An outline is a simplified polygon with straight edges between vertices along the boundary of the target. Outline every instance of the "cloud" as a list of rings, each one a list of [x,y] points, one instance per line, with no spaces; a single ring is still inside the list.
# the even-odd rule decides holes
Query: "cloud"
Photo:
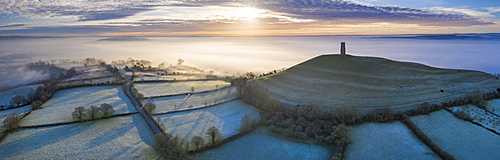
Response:
[[[488,10],[488,13],[495,13],[500,12],[500,7],[486,7],[488,8],[484,8]]]
[[[22,23],[12,23],[14,24],[0,25],[0,28],[4,28],[19,27],[26,26],[26,24]]]
[[[495,24],[483,18],[493,16],[489,13],[500,11],[500,8],[489,8],[487,13],[468,9],[454,9],[439,7],[435,7],[429,10],[424,10],[391,6],[378,6],[365,3],[361,4],[342,0],[278,0],[268,1],[246,0],[181,0],[177,1],[159,0],[129,0],[125,1],[103,0],[41,0],[37,1],[27,0],[1,0],[0,5],[0,14],[18,15],[32,19],[54,19],[67,18],[72,19],[56,24],[43,23],[29,25],[21,24],[9,24],[0,26],[0,28],[17,27],[24,27],[25,29],[14,29],[4,30],[0,33],[78,33],[87,34],[113,32],[137,32],[150,30],[174,32],[183,31],[214,31],[218,26],[222,30],[230,28],[239,23],[249,23],[263,25],[268,28],[284,28],[279,25],[288,25],[285,27],[298,29],[302,27],[349,26],[360,24],[367,26],[380,23],[395,24],[408,24],[414,26],[463,26],[486,25]],[[257,8],[259,13],[253,14],[251,18],[236,14],[241,8]]]
[[[302,0],[293,1],[277,0],[269,3],[262,7],[269,10],[292,14],[294,18],[302,18],[336,22],[339,23],[358,23],[381,22],[404,23],[410,24],[433,25],[442,26],[440,25],[458,26],[481,25],[493,24],[494,23],[484,21],[481,19],[467,15],[453,13],[437,12],[433,12],[416,9],[395,7],[391,6],[367,6],[344,1]]]
[[[461,14],[465,14],[470,16],[483,18],[490,17],[494,17],[491,13],[493,12],[483,12],[475,10],[469,9],[453,8],[435,7],[431,7],[430,10],[432,11],[441,12],[456,13]],[[494,10],[494,8],[491,9]]]
[[[67,0],[63,1],[55,0],[40,0],[36,1],[30,0],[2,0],[0,3],[0,13],[5,14],[18,14],[21,16],[32,18],[42,18],[46,19],[57,18],[75,18],[81,21],[102,20],[121,18],[149,10],[149,7],[161,5],[171,5],[177,3],[176,1],[152,0],[130,0],[124,1],[102,0]]]

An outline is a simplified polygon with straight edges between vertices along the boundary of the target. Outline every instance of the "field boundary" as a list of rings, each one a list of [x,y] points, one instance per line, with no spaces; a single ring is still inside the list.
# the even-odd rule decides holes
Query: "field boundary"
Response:
[[[403,120],[401,120],[413,133],[416,136],[427,146],[435,153],[441,158],[445,160],[453,160],[455,159],[452,155],[447,152],[443,150],[437,145],[424,133],[412,122],[408,116],[403,116]]]
[[[234,85],[229,85],[227,86],[221,87],[216,89],[200,91],[201,92],[190,92],[175,94],[168,95],[164,95],[154,96],[144,97],[144,99],[155,98],[167,97],[178,96],[192,94],[198,94],[212,92],[228,88],[233,86]]]
[[[106,119],[111,118],[125,116],[135,114],[139,112],[128,112],[130,113],[115,114],[110,116],[97,118],[92,120],[73,121],[69,122],[52,123],[50,124],[34,125],[28,126],[21,126],[18,128],[37,128],[42,127],[53,126],[64,125],[77,123],[84,122],[89,122],[93,121]]]
[[[234,135],[230,136],[226,138],[224,138],[214,145],[209,145],[199,148],[201,149],[195,150],[191,150],[187,152],[190,154],[194,154],[206,151],[212,149],[216,148],[224,144],[234,140],[251,132],[258,128],[260,126],[256,126],[250,130],[242,132],[240,132]]]
[[[191,111],[195,110],[202,109],[214,106],[219,105],[233,101],[238,99],[240,98],[235,98],[228,100],[214,104],[209,105],[201,107],[188,109],[172,111],[163,112],[157,113],[152,114],[154,115],[158,115],[169,114],[183,112]]]
[[[184,80],[143,80],[145,81],[137,80],[139,81],[131,80],[135,83],[147,83],[162,82],[178,82],[193,81],[204,81],[219,80],[224,80],[222,79],[186,79]]]

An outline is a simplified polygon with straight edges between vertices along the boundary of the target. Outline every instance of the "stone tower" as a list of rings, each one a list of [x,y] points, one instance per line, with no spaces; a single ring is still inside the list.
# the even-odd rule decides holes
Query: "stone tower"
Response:
[[[347,54],[346,53],[345,42],[341,42],[340,54],[343,55]]]

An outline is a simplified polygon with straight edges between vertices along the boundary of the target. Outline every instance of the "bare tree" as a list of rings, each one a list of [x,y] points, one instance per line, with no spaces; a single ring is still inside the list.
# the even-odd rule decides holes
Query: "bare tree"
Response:
[[[194,85],[193,87],[192,85],[191,87],[190,90],[191,88],[191,93],[194,93],[195,89]]]
[[[78,107],[76,107],[74,112],[72,112],[72,114],[73,118],[79,120],[77,121],[81,121],[86,114],[86,108],[82,106]]]
[[[106,117],[114,113],[114,109],[110,104],[104,103],[100,105],[101,109],[102,112],[104,117]]]
[[[90,116],[91,120],[92,120],[98,117],[98,115],[100,112],[100,108],[96,106],[92,105],[91,105],[87,111],[89,116]]]
[[[204,140],[203,138],[199,136],[196,136],[191,138],[191,143],[192,143],[196,146],[196,150],[199,150],[199,146],[204,144]]]
[[[13,131],[19,127],[20,116],[18,112],[12,112],[10,116],[6,118],[3,122],[3,128],[7,129],[9,131]]]
[[[215,145],[217,141],[221,138],[221,134],[219,130],[219,129],[214,126],[212,126],[208,128],[205,134],[206,134],[211,141],[213,146],[214,145]]]

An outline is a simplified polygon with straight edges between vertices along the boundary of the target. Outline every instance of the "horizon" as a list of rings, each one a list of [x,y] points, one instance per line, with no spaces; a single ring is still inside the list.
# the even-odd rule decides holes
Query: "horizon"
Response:
[[[136,36],[143,37],[187,37],[192,36],[201,37],[282,36],[315,36],[338,35],[437,34],[492,33],[500,33],[500,2],[478,2],[462,0],[418,1],[420,2],[388,0],[311,0],[289,1],[281,0],[269,2],[249,1],[212,0],[201,2],[186,0],[164,2],[157,0],[150,1],[136,0],[132,2],[84,1],[75,0],[62,2],[54,1],[20,1],[16,2],[8,0],[0,3],[0,35],[44,36],[99,37]]]

